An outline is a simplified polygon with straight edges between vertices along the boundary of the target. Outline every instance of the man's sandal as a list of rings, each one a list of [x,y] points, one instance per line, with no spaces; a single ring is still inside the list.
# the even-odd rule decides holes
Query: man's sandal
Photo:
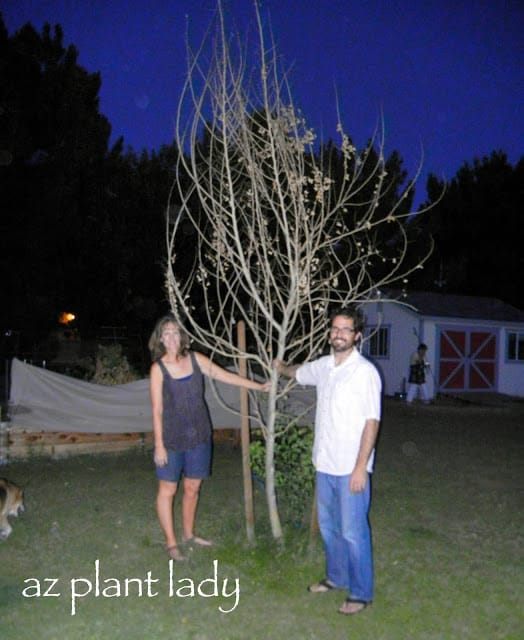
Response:
[[[186,559],[186,558],[181,551],[178,545],[172,545],[174,546],[166,547],[166,548],[169,558],[173,560],[178,562],[187,560]]]
[[[338,612],[344,615],[353,615],[357,614],[361,612],[368,607],[371,603],[365,601],[347,598],[338,610]]]
[[[336,590],[337,588],[332,582],[327,579],[324,579],[319,582],[312,584],[308,586],[308,591],[311,593],[324,593],[328,592],[332,590]]]

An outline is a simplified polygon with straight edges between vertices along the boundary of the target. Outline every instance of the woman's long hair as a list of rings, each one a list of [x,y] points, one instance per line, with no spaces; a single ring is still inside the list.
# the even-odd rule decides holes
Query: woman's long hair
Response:
[[[176,326],[180,336],[180,348],[177,357],[184,357],[189,352],[190,344],[190,338],[177,319],[169,313],[158,320],[152,333],[149,339],[148,346],[151,356],[153,362],[165,355],[166,350],[161,338],[164,328],[168,324],[172,324]]]

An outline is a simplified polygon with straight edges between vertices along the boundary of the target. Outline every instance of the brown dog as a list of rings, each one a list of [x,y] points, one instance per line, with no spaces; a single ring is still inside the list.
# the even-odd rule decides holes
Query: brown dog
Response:
[[[5,478],[0,478],[0,541],[4,541],[10,534],[12,529],[8,521],[8,516],[15,516],[24,511],[24,498],[22,489]]]

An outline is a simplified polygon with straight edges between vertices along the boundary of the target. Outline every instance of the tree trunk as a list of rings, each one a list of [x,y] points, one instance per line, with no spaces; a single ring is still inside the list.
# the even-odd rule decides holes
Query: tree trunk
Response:
[[[265,469],[266,481],[266,495],[272,534],[276,541],[281,541],[283,537],[282,529],[278,509],[276,497],[275,479],[274,458],[275,436],[273,425],[268,431],[266,439],[266,465]]]

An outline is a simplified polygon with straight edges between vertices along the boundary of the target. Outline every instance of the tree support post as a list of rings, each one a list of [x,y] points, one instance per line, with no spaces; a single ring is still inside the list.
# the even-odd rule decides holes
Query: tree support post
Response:
[[[317,492],[316,479],[315,481],[315,485],[312,504],[310,525],[309,538],[309,545],[310,551],[315,544],[318,537],[319,531],[318,521],[317,498]]]
[[[246,529],[248,541],[252,544],[255,539],[253,494],[250,458],[249,406],[248,395],[247,389],[241,387],[240,393],[241,429],[241,441],[242,461],[244,492],[244,500],[246,523]],[[242,320],[237,323],[237,342],[240,351],[245,353],[246,348],[245,327],[245,322]],[[239,359],[239,369],[240,375],[247,377],[247,367],[245,358]]]

